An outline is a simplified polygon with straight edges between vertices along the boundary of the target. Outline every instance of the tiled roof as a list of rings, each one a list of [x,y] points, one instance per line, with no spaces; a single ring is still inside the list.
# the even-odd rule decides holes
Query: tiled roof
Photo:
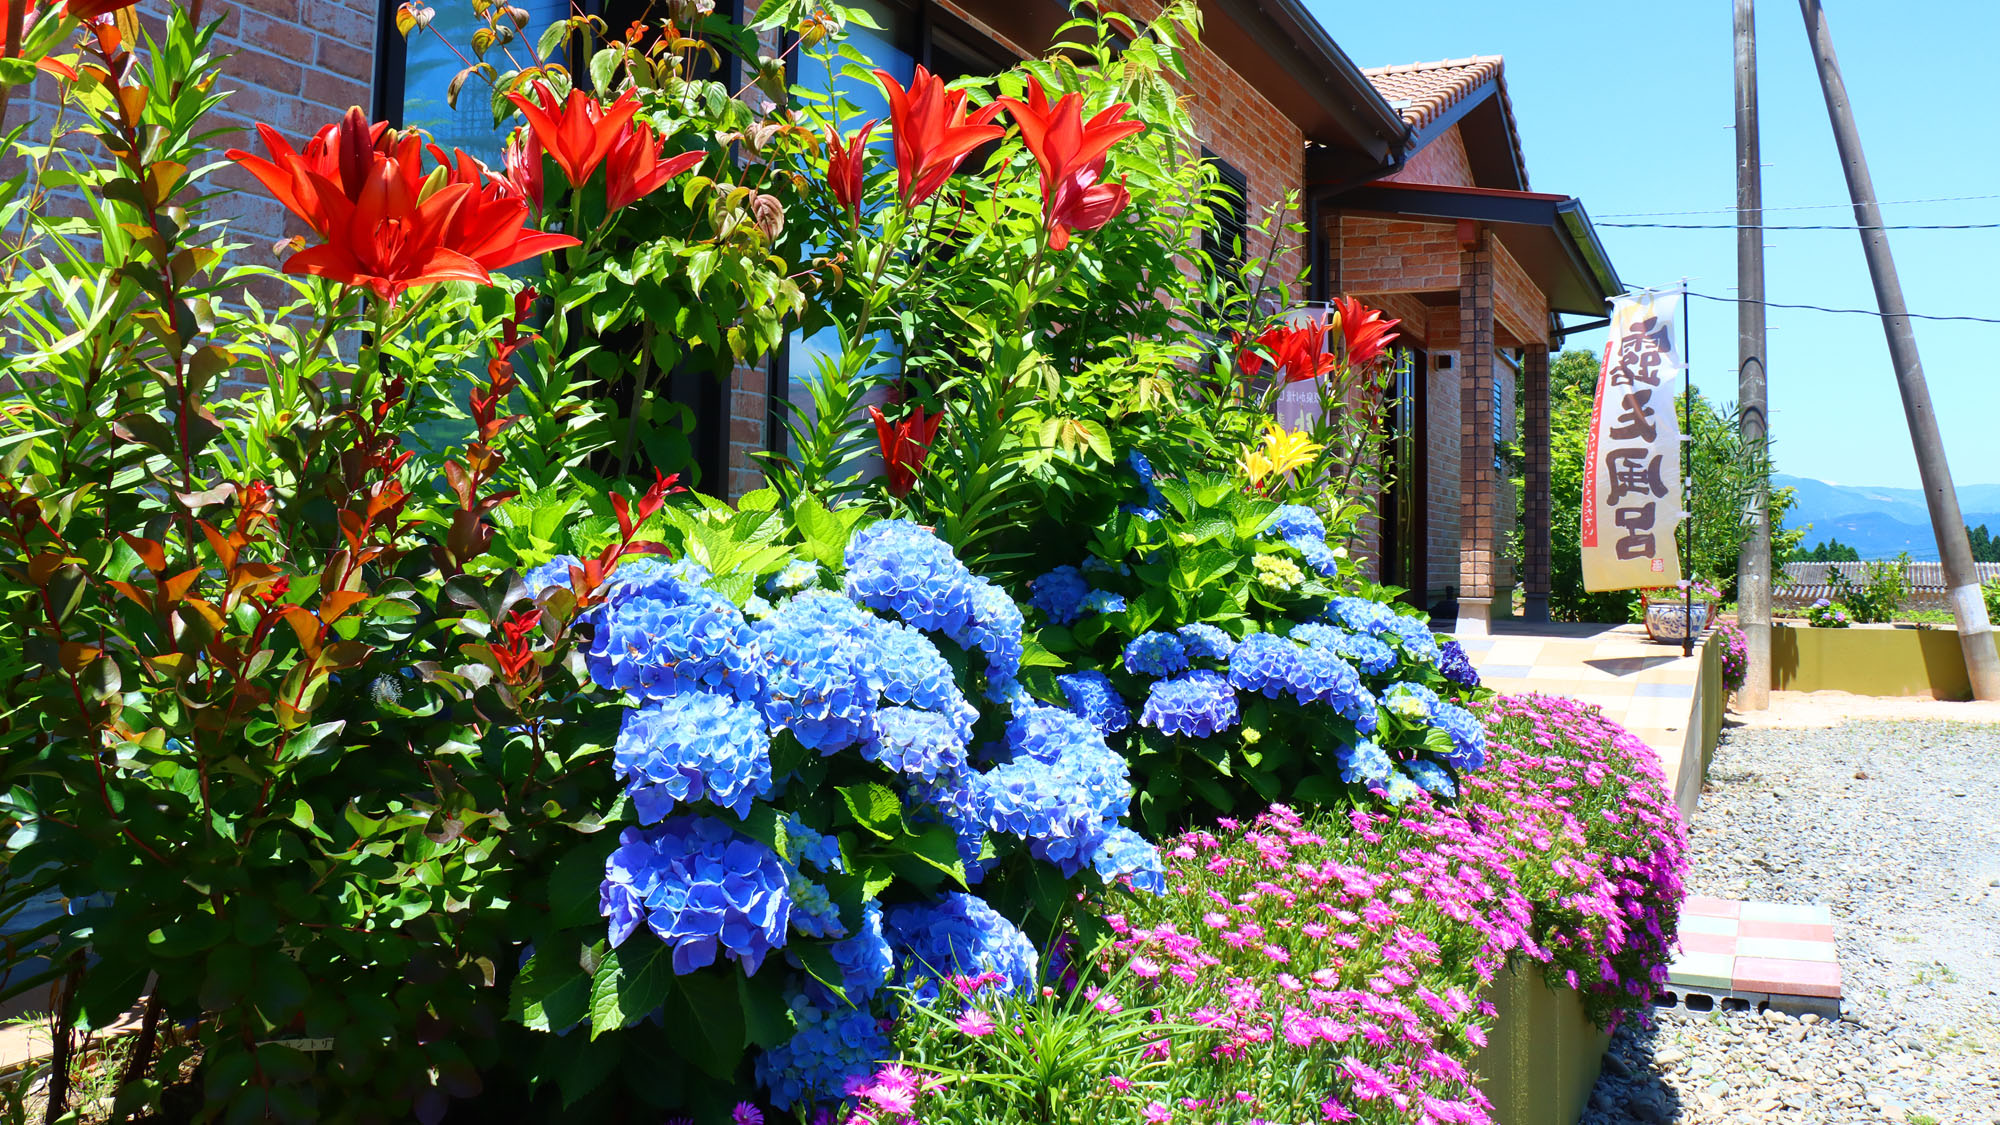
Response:
[[[1414,130],[1420,130],[1489,79],[1500,74],[1503,60],[1500,56],[1474,56],[1470,58],[1362,69],[1363,73]]]
[[[1525,189],[1526,171],[1517,128],[1504,81],[1502,56],[1473,56],[1468,58],[1416,63],[1362,69],[1365,76],[1417,134],[1486,83],[1495,81],[1501,109],[1506,119],[1517,168],[1521,169]]]

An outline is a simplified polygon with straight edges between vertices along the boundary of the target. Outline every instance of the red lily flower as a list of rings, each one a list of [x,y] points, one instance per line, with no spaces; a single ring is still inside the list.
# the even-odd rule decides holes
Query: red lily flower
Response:
[[[98,19],[134,5],[138,0],[68,0],[58,6],[71,17],[81,21],[90,21]]]
[[[864,153],[871,134],[880,119],[870,121],[845,144],[836,130],[829,126],[826,140],[828,151],[828,185],[837,203],[849,212],[851,225],[858,225],[864,185]]]
[[[642,121],[628,124],[615,140],[606,157],[607,179],[606,185],[607,213],[616,211],[650,194],[681,173],[701,163],[707,154],[699,150],[679,154],[662,161],[660,157],[660,145],[650,124]]]
[[[1319,378],[1334,367],[1337,360],[1325,350],[1326,325],[1323,320],[1315,319],[1305,324],[1289,328],[1276,354],[1280,354],[1285,381],[1289,383]]]
[[[1385,320],[1380,310],[1368,308],[1355,298],[1340,298],[1335,301],[1339,326],[1343,335],[1346,361],[1351,368],[1367,367],[1380,359],[1399,334],[1394,331],[1400,320]]]
[[[1284,365],[1284,357],[1279,349],[1290,339],[1284,326],[1272,326],[1267,329],[1254,341],[1273,357],[1274,364],[1280,367]],[[1239,347],[1237,362],[1247,377],[1254,378],[1259,374],[1264,362],[1264,356],[1252,348],[1244,347],[1242,334],[1232,332],[1232,342]]]
[[[1129,192],[1121,185],[1100,184],[1105,155],[1114,143],[1144,130],[1143,122],[1118,120],[1131,108],[1129,103],[1115,103],[1086,122],[1082,119],[1082,97],[1068,92],[1051,105],[1038,79],[1028,78],[1027,101],[1006,97],[997,98],[993,104],[1005,107],[1020,130],[1024,143],[1035,158],[1040,172],[1045,204],[1045,220],[1053,250],[1066,247],[1071,229],[1095,230],[1117,214],[1129,200]]]
[[[535,82],[536,101],[515,92],[507,95],[524,116],[531,131],[564,172],[573,188],[583,186],[618,142],[624,129],[641,107],[630,89],[609,107],[573,87],[565,102],[544,82]]]
[[[504,175],[511,187],[528,202],[534,214],[539,218],[543,210],[543,149],[540,139],[532,130],[516,129],[507,139],[502,152]]]
[[[912,490],[943,419],[941,414],[927,416],[919,404],[903,420],[891,424],[879,407],[870,406],[869,412],[877,432],[879,449],[887,468],[890,493],[896,497],[904,497]]]
[[[447,184],[421,201],[400,161],[379,156],[357,199],[352,201],[324,176],[309,174],[327,224],[326,241],[295,254],[283,264],[285,273],[317,276],[348,285],[365,285],[391,303],[410,287],[453,279],[490,284],[489,271],[470,256],[444,245],[445,234],[474,189],[464,184]]]
[[[1004,128],[988,123],[997,112],[997,103],[967,116],[965,91],[947,89],[944,81],[918,64],[908,91],[888,71],[873,71],[888,97],[896,157],[899,194],[905,208],[915,207],[937,191],[973,149],[1004,134]]]
[[[529,215],[529,206],[508,180],[489,177],[481,163],[456,148],[450,161],[436,145],[428,149],[435,161],[449,169],[447,184],[463,184],[471,189],[441,239],[444,245],[467,256],[489,271],[503,268],[540,255],[580,244],[576,237],[523,229]]]
[[[323,238],[330,231],[330,213],[322,197],[321,182],[351,203],[357,201],[380,156],[394,156],[412,194],[419,190],[422,176],[420,166],[421,140],[414,135],[399,137],[392,133],[387,122],[370,123],[361,108],[352,106],[341,121],[322,127],[298,152],[273,128],[260,122],[256,128],[272,159],[266,160],[240,149],[229,149],[224,155],[257,177],[277,200]]]

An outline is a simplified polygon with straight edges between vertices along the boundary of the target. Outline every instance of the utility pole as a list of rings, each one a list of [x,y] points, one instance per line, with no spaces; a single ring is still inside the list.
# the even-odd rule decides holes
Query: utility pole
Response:
[[[1735,85],[1735,131],[1737,156],[1739,373],[1738,396],[1741,441],[1744,450],[1762,459],[1768,435],[1765,309],[1759,117],[1756,69],[1754,0],[1734,0]],[[1771,537],[1768,482],[1760,473],[1751,503],[1737,574],[1738,623],[1746,639],[1747,667],[1744,685],[1737,693],[1738,705],[1749,712],[1768,708],[1772,679],[1770,653]]]
[[[1977,573],[1887,236],[1820,0],[1799,0],[1850,193],[1908,423],[1975,700],[2000,700],[2000,659],[1977,579]]]

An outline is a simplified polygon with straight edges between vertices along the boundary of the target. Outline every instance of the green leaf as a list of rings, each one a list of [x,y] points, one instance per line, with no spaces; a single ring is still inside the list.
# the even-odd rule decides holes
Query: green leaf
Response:
[[[677,1043],[683,1054],[708,1074],[726,1081],[731,1079],[748,1045],[748,1032],[737,987],[730,978],[741,976],[733,966],[720,970],[698,971],[675,979],[678,985],[669,997],[669,1025],[699,1030],[679,1038]]]
[[[607,1032],[636,1024],[663,1006],[674,990],[671,953],[665,944],[644,933],[614,950],[600,962],[591,983],[590,1004],[591,1036],[593,1040]]]
[[[311,756],[329,748],[328,743],[345,727],[345,719],[317,724],[301,729],[287,740],[282,757],[288,761]]]
[[[844,987],[844,972],[824,942],[804,940],[788,943],[787,952],[796,956],[802,965],[812,977],[843,1001],[847,999]]]
[[[926,826],[923,832],[906,840],[905,845],[910,853],[954,879],[963,886],[968,885],[965,868],[957,849],[956,834],[948,827],[940,823]]]
[[[739,1005],[744,1015],[747,1035],[751,1044],[766,1049],[777,1046],[790,1038],[795,1030],[779,975],[772,973],[764,973],[754,977],[737,974],[736,979]]]
[[[598,833],[590,836],[555,862],[550,873],[548,895],[551,928],[562,929],[590,926],[599,922],[599,889],[604,880],[606,859],[617,846],[617,839],[612,833]]]
[[[900,799],[892,789],[880,783],[871,782],[858,785],[840,787],[837,791],[860,826],[884,839],[891,839],[908,834]]]
[[[584,968],[580,942],[572,935],[558,935],[549,945],[537,949],[516,977],[509,996],[509,1017],[531,1029],[561,1033],[579,1022],[590,1012],[593,979]]]

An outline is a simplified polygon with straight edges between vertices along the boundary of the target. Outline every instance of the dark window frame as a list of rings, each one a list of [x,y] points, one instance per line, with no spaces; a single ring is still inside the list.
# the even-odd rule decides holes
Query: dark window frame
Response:
[[[1240,273],[1247,254],[1250,230],[1249,188],[1247,174],[1206,146],[1202,146],[1200,154],[1202,160],[1214,167],[1222,185],[1232,190],[1235,202],[1226,214],[1212,215],[1212,224],[1205,225],[1201,231],[1202,247],[1219,275],[1224,278]]]

